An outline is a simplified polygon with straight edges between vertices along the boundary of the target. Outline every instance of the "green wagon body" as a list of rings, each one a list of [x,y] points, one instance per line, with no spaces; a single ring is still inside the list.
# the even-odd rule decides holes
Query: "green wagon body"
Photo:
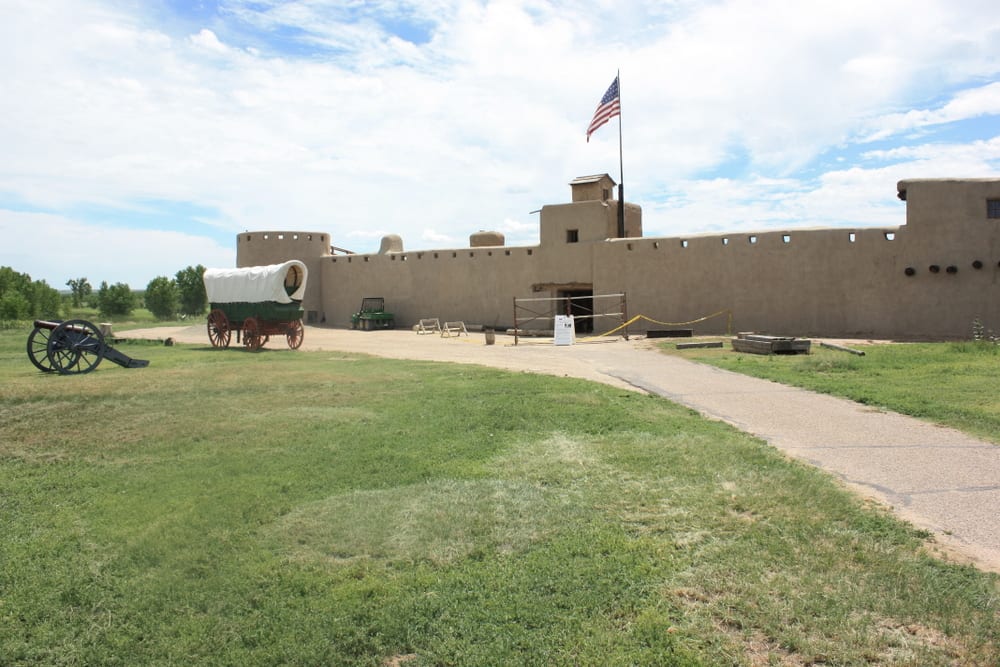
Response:
[[[304,315],[304,311],[299,303],[284,304],[275,302],[262,302],[258,303],[240,302],[233,303],[211,303],[210,308],[221,310],[234,325],[238,325],[251,316],[263,321],[279,320],[283,321],[294,320],[300,320]]]

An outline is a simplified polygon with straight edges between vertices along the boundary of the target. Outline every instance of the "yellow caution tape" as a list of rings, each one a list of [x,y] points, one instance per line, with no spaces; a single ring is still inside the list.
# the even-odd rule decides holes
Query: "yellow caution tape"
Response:
[[[597,338],[613,334],[631,325],[640,320],[645,320],[652,323],[663,326],[681,326],[700,323],[724,314],[728,314],[727,327],[727,335],[731,335],[732,331],[732,313],[730,309],[726,309],[694,320],[683,322],[664,322],[653,319],[641,314],[635,316],[618,327],[609,331],[589,338]]]

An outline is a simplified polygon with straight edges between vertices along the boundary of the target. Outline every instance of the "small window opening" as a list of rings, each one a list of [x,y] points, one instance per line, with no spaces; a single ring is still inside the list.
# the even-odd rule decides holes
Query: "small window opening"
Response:
[[[891,241],[895,240],[895,233],[893,232],[885,232],[884,236],[887,241]]]
[[[686,248],[690,245],[689,244],[688,240],[681,240],[681,246],[682,248]]]
[[[579,233],[577,229],[571,229],[566,231],[566,239],[567,243],[577,243],[579,240]]]
[[[850,232],[849,235],[849,242],[852,243],[856,242],[856,233],[854,232]]]
[[[727,237],[723,237],[722,239],[722,243],[725,247],[726,246],[729,244],[729,238]]]
[[[750,244],[756,244],[757,242],[757,236],[753,235],[751,235],[748,240]]]
[[[784,234],[783,233],[782,238],[783,243],[790,243],[791,238],[789,234]]]
[[[1000,199],[987,199],[987,218],[994,219],[1000,219]]]

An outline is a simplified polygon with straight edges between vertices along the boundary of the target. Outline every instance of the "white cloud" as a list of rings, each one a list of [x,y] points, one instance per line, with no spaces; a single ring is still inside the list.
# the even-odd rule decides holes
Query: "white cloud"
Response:
[[[229,50],[225,45],[221,43],[213,31],[206,29],[202,29],[197,34],[189,36],[190,41],[195,45],[220,54],[227,54]]]
[[[1000,115],[1000,81],[975,88],[960,91],[943,105],[935,109],[918,109],[905,112],[886,115],[871,122],[867,134],[863,135],[863,140],[868,142],[884,139],[898,133],[914,129],[971,119],[989,115]]]
[[[148,6],[66,0],[7,0],[14,5],[0,28],[0,205],[68,214],[85,206],[130,210],[139,201],[175,202],[218,212],[205,229],[215,239],[247,229],[330,232],[333,244],[373,252],[384,233],[400,233],[407,249],[463,244],[476,229],[502,230],[510,244],[537,242],[537,218],[528,212],[569,199],[568,181],[577,175],[608,172],[618,180],[617,122],[609,123],[585,144],[584,133],[598,98],[621,68],[627,198],[644,206],[647,233],[757,225],[825,224],[834,220],[886,224],[896,178],[906,177],[998,174],[991,135],[954,145],[912,138],[911,132],[1000,112],[1000,14],[978,1],[788,3],[780,0],[574,2],[537,0],[335,3],[228,0],[216,18],[202,25],[153,13]],[[896,142],[881,152],[856,153],[855,137],[879,137]],[[839,153],[844,160],[826,168],[816,160]]]
[[[208,238],[171,231],[124,229],[87,224],[57,215],[0,210],[0,236],[5,240],[0,249],[0,264],[31,274],[34,279],[46,279],[54,288],[63,289],[67,280],[85,276],[96,286],[101,281],[127,283],[134,289],[142,289],[156,276],[172,277],[183,268],[200,264],[209,267],[235,266],[235,242],[232,247],[222,246]]]

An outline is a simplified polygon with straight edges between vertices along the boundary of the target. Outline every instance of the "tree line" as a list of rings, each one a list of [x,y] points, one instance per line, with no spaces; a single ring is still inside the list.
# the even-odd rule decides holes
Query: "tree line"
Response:
[[[69,289],[68,299],[64,299],[62,294],[43,280],[32,280],[29,274],[20,273],[9,267],[0,267],[0,320],[57,319],[70,308],[95,307],[102,317],[128,316],[137,307],[143,306],[159,319],[173,319],[179,316],[195,316],[203,314],[207,308],[207,297],[202,278],[205,267],[197,264],[178,271],[173,278],[159,276],[150,281],[143,293],[136,293],[129,285],[120,282],[110,285],[104,280],[95,292],[87,277],[71,279],[65,284]]]

